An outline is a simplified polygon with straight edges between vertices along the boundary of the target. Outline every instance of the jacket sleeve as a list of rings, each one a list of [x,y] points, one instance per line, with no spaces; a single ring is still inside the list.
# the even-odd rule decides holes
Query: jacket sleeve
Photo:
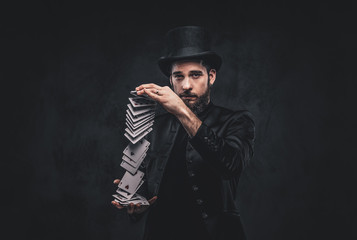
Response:
[[[210,163],[222,177],[229,178],[240,173],[248,163],[253,154],[253,150],[255,130],[254,122],[249,112],[245,111],[246,112],[235,112],[221,125],[223,125],[220,129],[215,131],[214,129],[208,126],[203,121],[195,136],[190,139],[190,142],[193,148],[200,154],[202,158]]]

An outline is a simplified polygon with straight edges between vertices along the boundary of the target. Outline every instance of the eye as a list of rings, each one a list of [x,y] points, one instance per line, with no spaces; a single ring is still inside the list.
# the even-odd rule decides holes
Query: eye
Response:
[[[184,76],[182,75],[175,75],[174,78],[176,80],[180,80],[184,79]]]
[[[192,73],[191,76],[193,79],[197,79],[201,76],[203,75],[200,73]]]

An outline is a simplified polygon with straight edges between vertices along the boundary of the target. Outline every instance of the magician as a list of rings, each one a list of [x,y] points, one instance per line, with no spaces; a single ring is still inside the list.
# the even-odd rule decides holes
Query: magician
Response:
[[[145,94],[162,106],[166,113],[156,116],[153,130],[147,137],[150,144],[145,160],[145,182],[138,191],[149,200],[150,206],[136,205],[132,204],[126,207],[113,200],[112,204],[119,209],[126,209],[132,221],[145,221],[145,230],[144,239],[156,240],[185,239],[241,240],[246,238],[240,219],[240,208],[237,198],[237,192],[240,176],[253,155],[253,150],[255,134],[255,127],[252,115],[246,110],[232,110],[214,105],[211,99],[210,91],[216,81],[217,75],[222,63],[222,58],[210,48],[210,35],[206,29],[198,26],[186,26],[175,28],[169,31],[166,36],[167,54],[158,60],[159,68],[168,79],[171,86],[162,86],[152,83],[143,84],[135,88],[138,95]],[[118,184],[121,179],[116,179],[113,183]]]

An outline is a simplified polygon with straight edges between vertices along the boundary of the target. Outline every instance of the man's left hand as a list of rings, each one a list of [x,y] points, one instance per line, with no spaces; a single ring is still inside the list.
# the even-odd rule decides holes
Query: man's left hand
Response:
[[[136,90],[138,95],[141,95],[145,93],[151,98],[156,101],[164,107],[167,111],[176,116],[178,116],[183,113],[183,111],[188,108],[187,107],[180,97],[167,86],[162,87],[152,83],[148,83],[150,84],[143,84],[137,87]]]

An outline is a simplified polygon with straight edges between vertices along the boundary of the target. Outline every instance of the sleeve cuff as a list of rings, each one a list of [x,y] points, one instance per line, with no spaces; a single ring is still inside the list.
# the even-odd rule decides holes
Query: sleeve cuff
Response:
[[[202,123],[196,133],[189,141],[194,148],[199,149],[203,149],[201,150],[207,149],[208,146],[210,141],[210,132],[208,126],[203,123]]]

